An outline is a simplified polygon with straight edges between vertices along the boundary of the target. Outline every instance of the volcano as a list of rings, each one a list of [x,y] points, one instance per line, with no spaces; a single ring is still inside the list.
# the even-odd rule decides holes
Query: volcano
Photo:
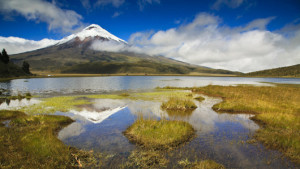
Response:
[[[225,70],[214,69],[190,64],[179,61],[161,56],[152,56],[144,54],[131,52],[125,50],[115,51],[111,51],[105,50],[109,47],[120,46],[125,48],[129,46],[127,42],[110,33],[99,25],[93,24],[79,32],[68,36],[44,48],[14,55],[11,56],[11,60],[20,65],[23,61],[27,61],[31,66],[31,71],[35,72],[35,71],[51,73],[71,73],[106,74],[134,73],[135,74],[193,74],[197,73],[222,74],[235,74],[237,73]],[[95,43],[97,46],[97,50],[95,50]]]

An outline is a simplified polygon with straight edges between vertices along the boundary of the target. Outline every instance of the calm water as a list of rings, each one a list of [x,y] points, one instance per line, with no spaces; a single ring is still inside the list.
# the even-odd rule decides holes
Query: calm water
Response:
[[[222,101],[221,99],[208,97],[204,96],[205,100],[202,102],[195,101],[198,107],[195,111],[183,114],[162,111],[160,108],[161,103],[153,101],[131,100],[94,99],[92,105],[81,105],[82,111],[72,110],[66,113],[58,112],[55,114],[69,116],[77,121],[60,131],[58,136],[65,144],[88,150],[92,150],[112,155],[105,164],[104,168],[118,168],[119,164],[127,159],[131,152],[137,148],[134,144],[129,143],[127,139],[122,133],[126,128],[130,126],[138,116],[142,116],[160,119],[163,118],[181,120],[188,122],[196,129],[196,136],[193,140],[177,149],[166,153],[165,155],[170,161],[168,168],[180,168],[176,162],[187,158],[191,161],[206,159],[210,159],[222,164],[227,168],[297,168],[297,166],[282,156],[280,152],[267,149],[259,143],[255,144],[246,143],[260,126],[248,118],[252,115],[238,114],[229,114],[225,113],[219,114],[212,110],[212,106]],[[129,92],[138,90],[150,90],[156,87],[172,86],[183,87],[204,86],[209,84],[226,85],[248,84],[259,85],[269,85],[261,82],[272,82],[281,83],[300,84],[300,79],[272,78],[247,78],[225,77],[171,77],[124,76],[120,77],[101,77],[51,78],[21,79],[0,83],[0,87],[9,90],[8,93],[29,92],[42,96],[47,95],[54,95],[90,93],[111,93],[125,90]],[[0,110],[36,104],[41,101],[37,98],[27,100],[0,100]]]
[[[194,101],[198,107],[195,111],[182,115],[161,111],[159,102],[103,99],[95,99],[95,104],[87,106],[82,112],[74,111],[67,113],[56,112],[59,115],[67,115],[77,121],[60,131],[58,136],[65,144],[88,150],[92,150],[111,154],[112,158],[104,165],[109,168],[118,168],[119,164],[127,159],[131,151],[138,148],[129,142],[122,132],[133,123],[137,116],[142,116],[160,119],[163,118],[181,120],[189,122],[197,131],[197,136],[193,140],[177,149],[166,153],[166,155],[170,161],[169,168],[180,168],[177,163],[179,161],[187,158],[192,161],[204,159],[212,159],[224,165],[229,168],[297,168],[286,159],[282,157],[282,154],[276,151],[268,150],[260,144],[251,144],[247,143],[259,126],[248,118],[252,115],[234,114],[219,114],[210,109],[214,104],[219,103],[221,99],[206,97],[203,102]],[[86,114],[96,112],[100,110],[113,110],[116,108],[125,106],[125,108],[112,114],[100,122],[95,122],[87,117]]]
[[[184,87],[205,86],[210,84],[217,85],[231,85],[242,84],[265,85],[269,85],[260,82],[286,83],[291,84],[300,84],[300,79],[294,78],[252,78],[230,77],[198,77],[180,76],[182,77],[174,76],[109,76],[107,77],[78,77],[56,78],[42,78],[22,79],[18,79],[5,82],[0,82],[0,88],[9,90],[11,93],[15,94],[19,92],[24,93],[28,91],[33,94],[62,94],[85,93],[105,93],[123,90],[146,90],[153,89],[156,87],[163,87],[167,86]]]

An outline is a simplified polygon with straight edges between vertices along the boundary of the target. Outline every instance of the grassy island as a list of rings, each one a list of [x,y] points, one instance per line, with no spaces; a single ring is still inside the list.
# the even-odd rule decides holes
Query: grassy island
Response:
[[[163,103],[162,106],[161,104],[162,109],[169,110],[177,110],[177,111],[179,110],[184,111],[193,110],[197,108],[197,107],[194,102],[190,99],[186,98],[174,97],[170,97],[168,101]]]
[[[124,133],[127,138],[131,141],[140,145],[146,148],[155,149],[171,149],[180,145],[188,141],[195,135],[195,131],[189,123],[181,121],[176,121],[158,120],[146,119],[140,118],[133,123]]]

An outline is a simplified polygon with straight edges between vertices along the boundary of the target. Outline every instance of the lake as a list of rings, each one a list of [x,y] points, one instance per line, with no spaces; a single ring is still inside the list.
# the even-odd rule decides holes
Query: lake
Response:
[[[180,76],[108,76],[104,77],[72,77],[50,78],[42,78],[20,79],[11,80],[6,82],[0,82],[0,88],[9,90],[12,94],[31,92],[29,93],[36,94],[54,95],[57,94],[72,94],[95,93],[107,93],[125,90],[135,91],[146,90],[150,90],[159,87],[171,86],[176,87],[186,87],[205,86],[210,84],[215,85],[234,85],[241,84],[264,85],[271,85],[269,83],[277,83],[296,84],[300,84],[300,80],[297,78],[254,78],[232,77],[202,77]]]
[[[286,158],[280,152],[267,149],[259,143],[249,143],[247,142],[259,128],[257,124],[249,119],[252,115],[240,114],[230,114],[224,113],[220,114],[212,110],[212,106],[222,101],[223,99],[204,96],[205,100],[202,102],[194,101],[198,108],[189,113],[179,115],[164,111],[160,109],[161,102],[156,100],[108,99],[87,99],[94,104],[81,105],[82,110],[73,109],[67,112],[55,112],[55,114],[68,116],[77,121],[59,131],[58,138],[68,145],[87,150],[91,150],[109,154],[110,158],[104,165],[105,168],[116,168],[125,161],[133,150],[137,149],[137,146],[129,142],[122,132],[134,122],[136,118],[141,116],[159,119],[164,118],[172,120],[181,120],[189,123],[196,129],[196,137],[192,140],[184,145],[174,150],[165,153],[165,155],[170,161],[168,168],[178,167],[178,159],[188,159],[192,161],[206,159],[210,159],[222,164],[227,168],[297,168],[297,166]],[[49,78],[18,79],[0,83],[0,88],[6,89],[8,93],[16,94],[29,92],[40,97],[27,100],[13,100],[8,103],[4,102],[0,104],[0,109],[6,109],[26,106],[39,103],[41,98],[46,96],[48,97],[64,95],[99,94],[105,93],[106,94],[127,92],[134,93],[152,91],[157,87],[173,86],[178,87],[184,87],[205,86],[210,84],[217,85],[238,85],[242,84],[261,85],[273,85],[269,83],[277,83],[300,84],[300,79],[278,78],[251,78],[229,77],[201,77],[157,76],[110,76],[106,77],[83,77]]]

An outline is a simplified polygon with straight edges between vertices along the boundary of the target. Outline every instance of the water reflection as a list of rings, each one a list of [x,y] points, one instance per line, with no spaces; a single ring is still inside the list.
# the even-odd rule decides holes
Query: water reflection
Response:
[[[178,159],[184,159],[189,158],[190,160],[211,159],[223,164],[229,168],[280,168],[293,167],[293,164],[283,158],[279,159],[282,155],[276,151],[267,150],[260,144],[255,145],[246,143],[247,141],[259,127],[252,121],[248,118],[252,115],[217,113],[212,110],[213,105],[220,102],[222,99],[208,97],[204,96],[205,100],[201,102],[195,101],[198,107],[194,111],[183,115],[162,111],[160,108],[161,103],[153,101],[129,100],[95,99],[93,105],[84,105],[86,113],[97,112],[99,116],[103,112],[126,106],[122,110],[115,112],[97,124],[84,117],[84,115],[76,113],[64,113],[58,112],[57,114],[67,115],[77,121],[60,131],[58,136],[65,144],[84,149],[109,153],[117,155],[119,160],[125,160],[131,152],[137,147],[130,143],[122,133],[128,127],[140,116],[151,118],[167,118],[173,120],[181,120],[189,122],[197,130],[197,136],[192,141],[180,148],[169,152],[170,163],[168,167],[173,167],[177,165]]]
[[[0,110],[10,110],[19,109],[23,107],[32,105],[40,103],[41,101],[37,99],[33,98],[15,99],[1,98],[0,101]]]

